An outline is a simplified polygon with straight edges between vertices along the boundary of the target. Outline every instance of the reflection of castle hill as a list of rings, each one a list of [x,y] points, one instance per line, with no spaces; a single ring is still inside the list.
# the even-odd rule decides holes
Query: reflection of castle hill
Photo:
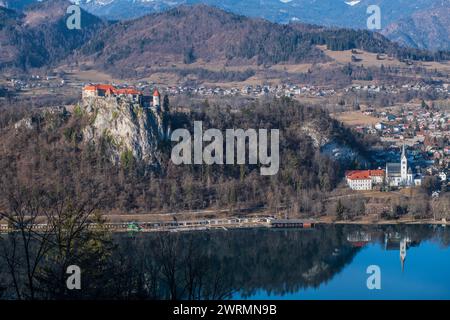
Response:
[[[135,267],[141,264],[144,251],[150,250],[151,254],[167,268],[170,260],[177,287],[166,286],[162,293],[165,298],[170,298],[173,292],[177,292],[179,298],[188,298],[182,293],[190,290],[184,289],[194,284],[198,291],[196,298],[215,298],[224,296],[228,297],[237,292],[243,296],[249,296],[262,289],[275,294],[284,294],[293,293],[303,288],[316,287],[332,279],[350,261],[360,249],[349,246],[340,228],[321,227],[312,231],[263,229],[222,231],[199,233],[182,233],[170,234],[165,238],[161,238],[161,234],[141,234],[136,238],[121,237],[121,251],[125,254],[133,252],[127,260],[136,262]],[[196,266],[196,277],[191,284],[185,283],[184,274],[192,266]],[[224,281],[219,287],[225,291],[213,293],[218,277]],[[167,283],[164,275],[160,280],[162,284]],[[150,243],[158,243],[152,251]]]

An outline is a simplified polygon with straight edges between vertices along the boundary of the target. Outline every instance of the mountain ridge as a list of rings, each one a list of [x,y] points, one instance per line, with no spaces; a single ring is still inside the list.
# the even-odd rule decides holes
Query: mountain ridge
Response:
[[[0,45],[4,50],[2,55],[0,55],[0,69],[5,67],[23,69],[32,68],[36,68],[53,65],[62,59],[66,58],[69,54],[82,45],[100,28],[107,26],[105,22],[83,10],[81,11],[82,17],[82,28],[79,30],[69,30],[66,25],[66,19],[68,16],[66,12],[67,6],[70,2],[63,0],[53,0],[31,5],[26,10],[19,12],[13,10],[0,7],[1,14],[7,17],[7,21],[0,24]]]
[[[332,50],[362,49],[375,53],[384,53],[403,59],[424,60],[428,61],[446,59],[450,59],[450,52],[431,53],[427,51],[403,48],[387,39],[383,35],[365,30],[357,30],[323,27],[298,23],[276,24],[261,18],[252,18],[224,11],[215,7],[204,5],[183,5],[163,12],[147,15],[137,19],[108,23],[82,10],[83,26],[81,30],[68,30],[66,26],[67,15],[64,8],[69,2],[62,0],[41,2],[20,13],[7,9],[2,9],[3,15],[8,16],[8,25],[0,29],[0,43],[7,54],[0,56],[0,68],[13,67],[25,69],[54,66],[64,64],[88,65],[92,68],[123,77],[142,76],[157,68],[171,68],[174,64],[189,65],[196,61],[230,66],[253,65],[271,65],[281,63],[306,63],[325,62],[330,60],[317,45],[325,45]]]
[[[299,21],[305,23],[316,24],[328,27],[334,27],[358,29],[366,29],[366,21],[369,16],[366,11],[369,5],[378,5],[381,9],[381,20],[382,28],[381,32],[389,38],[403,45],[407,45],[415,48],[433,50],[450,50],[450,40],[446,28],[449,24],[439,22],[447,19],[450,6],[449,0],[417,0],[413,2],[406,0],[389,1],[385,0],[338,1],[334,0],[293,0],[289,1],[273,0],[264,0],[264,6],[260,6],[260,0],[246,0],[246,2],[235,0],[100,0],[69,0],[73,3],[79,3],[84,10],[104,19],[113,20],[132,20],[146,15],[163,11],[183,4],[187,5],[204,4],[216,7],[230,12],[255,18],[260,17],[272,22],[285,24]],[[0,4],[7,5],[11,8],[22,10],[37,0],[0,0]],[[445,31],[441,39],[432,36],[430,40],[425,38],[427,33],[436,33],[442,25]],[[437,21],[431,20],[427,14],[430,10],[441,17]],[[432,9],[440,7],[445,9],[441,11]]]
[[[445,5],[443,3],[432,8],[414,13],[412,16],[391,24],[385,28],[382,32],[383,35],[396,42],[410,47],[422,49],[445,50],[450,50],[450,2]]]

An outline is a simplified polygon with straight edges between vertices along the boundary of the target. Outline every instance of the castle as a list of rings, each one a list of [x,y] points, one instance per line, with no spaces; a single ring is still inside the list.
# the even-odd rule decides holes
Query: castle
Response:
[[[89,104],[96,99],[111,99],[117,101],[123,101],[135,104],[139,104],[143,109],[151,111],[148,114],[152,116],[155,120],[158,127],[158,132],[160,137],[166,139],[170,136],[171,130],[170,122],[164,122],[163,120],[164,116],[161,104],[162,102],[160,92],[155,88],[153,92],[152,97],[144,96],[143,92],[131,87],[120,88],[107,84],[90,84],[83,87],[82,92],[82,96],[83,102]]]
[[[83,88],[82,93],[83,99],[93,97],[124,97],[136,102],[141,102],[142,97],[143,93],[133,88],[117,88],[111,85],[105,84],[96,84],[94,85],[87,85]]]
[[[111,97],[126,99],[132,102],[138,103],[144,106],[146,105],[144,97],[143,92],[138,90],[134,88],[118,88],[112,85],[106,84],[91,84],[85,86],[82,91],[82,97],[84,101],[84,99],[104,97],[106,98]],[[156,88],[153,93],[152,105],[151,106],[154,110],[159,112],[161,109],[161,96],[158,90]]]

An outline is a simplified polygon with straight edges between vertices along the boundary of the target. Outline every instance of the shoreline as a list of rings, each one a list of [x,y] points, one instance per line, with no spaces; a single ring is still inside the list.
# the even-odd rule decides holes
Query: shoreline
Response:
[[[378,220],[365,218],[357,220],[342,220],[336,221],[331,217],[327,217],[296,219],[277,219],[272,216],[264,215],[249,217],[237,217],[233,216],[224,218],[199,218],[187,220],[156,220],[154,216],[149,219],[149,215],[133,215],[135,218],[139,216],[140,219],[129,219],[117,222],[112,221],[111,217],[106,218],[109,220],[100,228],[113,232],[188,232],[214,230],[245,229],[261,228],[278,229],[313,229],[318,225],[348,225],[371,226],[404,225],[436,225],[446,227],[450,222],[445,220],[423,219],[406,218],[394,220],[382,219]],[[0,223],[0,233],[7,233],[13,231],[4,223]],[[34,225],[32,228],[37,231],[46,229],[47,224],[43,223]],[[89,224],[88,229],[94,229],[98,228],[98,224]],[[281,221],[287,226],[275,226],[273,222],[279,222]]]

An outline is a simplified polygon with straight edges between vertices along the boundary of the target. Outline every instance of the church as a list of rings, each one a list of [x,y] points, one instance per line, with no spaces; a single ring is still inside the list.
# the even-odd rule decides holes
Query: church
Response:
[[[386,181],[387,185],[394,187],[408,187],[421,184],[421,178],[414,175],[411,168],[408,164],[408,160],[406,154],[405,145],[403,145],[400,163],[387,163],[385,173],[386,171]]]

